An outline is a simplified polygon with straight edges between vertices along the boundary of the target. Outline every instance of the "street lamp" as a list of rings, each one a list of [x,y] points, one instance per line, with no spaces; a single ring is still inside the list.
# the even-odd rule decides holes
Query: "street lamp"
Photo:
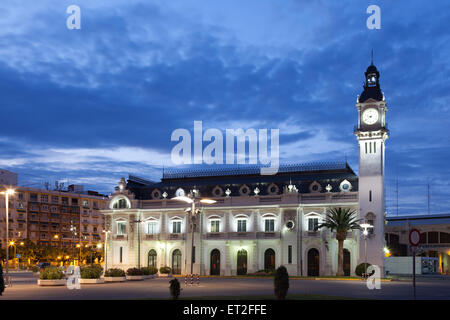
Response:
[[[108,234],[112,232],[109,230],[103,230],[101,231],[105,233],[105,237],[104,254],[104,270],[105,274],[107,270],[107,248]]]
[[[363,232],[365,244],[365,272],[364,274],[366,278],[367,276],[367,237],[369,233],[368,230],[369,228],[373,228],[373,226],[367,223],[363,223],[365,224],[359,224],[361,225],[359,226],[363,228]]]
[[[5,278],[8,286],[10,283],[8,270],[9,272],[9,261],[8,263],[9,257],[9,245],[8,247],[9,239],[9,195],[13,195],[15,191],[14,190],[14,189],[9,188],[4,191],[0,192],[0,194],[4,194],[5,196],[5,204],[6,212],[5,210],[6,216],[6,269]]]
[[[191,208],[186,209],[186,212],[189,214],[192,237],[191,242],[191,264],[190,273],[192,276],[193,272],[194,250],[194,233],[196,214],[197,214],[196,209],[196,204],[213,204],[218,201],[210,199],[203,198],[205,199],[196,199],[196,196],[199,190],[193,189],[191,192],[189,197],[183,195],[177,196],[171,199],[172,200],[182,201],[191,204]]]
[[[143,222],[139,217],[137,220],[134,220],[134,223],[137,223],[138,242],[138,259],[137,268],[140,269],[140,241],[141,243],[140,234],[140,230],[141,226],[140,223]]]

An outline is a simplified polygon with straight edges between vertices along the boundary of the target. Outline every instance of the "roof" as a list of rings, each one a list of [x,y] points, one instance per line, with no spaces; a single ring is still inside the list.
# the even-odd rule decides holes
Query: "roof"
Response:
[[[261,175],[260,172],[261,167],[255,166],[238,166],[233,167],[229,166],[222,169],[192,169],[172,170],[165,172],[160,182],[147,184],[143,183],[141,179],[137,181],[131,177],[128,179],[127,188],[134,193],[137,199],[152,199],[152,192],[157,189],[161,193],[166,192],[169,198],[173,196],[177,188],[190,188],[194,187],[199,190],[203,196],[214,196],[211,191],[218,185],[224,192],[227,188],[231,190],[231,195],[238,195],[241,186],[246,185],[252,190],[257,186],[261,191],[260,195],[268,194],[267,189],[269,185],[276,184],[281,195],[284,186],[291,184],[295,185],[301,194],[309,192],[309,187],[312,182],[317,181],[322,187],[324,193],[326,184],[330,184],[334,190],[339,190],[339,184],[346,179],[352,184],[352,191],[356,191],[358,184],[358,177],[346,162],[328,162],[326,163],[312,163],[300,164],[280,165],[278,173],[274,175]]]

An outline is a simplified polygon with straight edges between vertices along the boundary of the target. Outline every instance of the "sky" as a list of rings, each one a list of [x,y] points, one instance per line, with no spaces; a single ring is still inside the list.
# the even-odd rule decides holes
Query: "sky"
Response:
[[[175,144],[170,138],[174,129],[183,128],[193,132],[194,121],[203,121],[203,129],[280,129],[280,163],[292,163],[342,161],[346,159],[354,170],[358,171],[358,150],[353,128],[357,123],[356,98],[362,91],[364,75],[374,49],[374,63],[380,72],[380,81],[388,106],[387,121],[391,136],[386,143],[386,200],[388,215],[428,213],[427,189],[430,185],[430,213],[450,213],[450,105],[450,27],[450,1],[351,1],[249,0],[245,1],[189,0],[152,1],[148,0],[39,0],[1,0],[0,8],[0,168],[18,172],[20,186],[41,187],[46,183],[84,184],[86,189],[110,193],[121,177],[131,174],[154,180],[160,180],[163,167],[173,167],[170,154]],[[70,30],[66,27],[67,7],[74,4],[81,8],[81,30]],[[368,6],[373,4],[381,7],[381,29],[369,30],[366,25]]]

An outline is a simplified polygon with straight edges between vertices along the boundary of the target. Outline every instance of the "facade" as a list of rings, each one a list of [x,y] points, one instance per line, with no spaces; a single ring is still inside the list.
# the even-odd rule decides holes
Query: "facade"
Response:
[[[84,194],[61,191],[42,190],[33,188],[17,187],[14,195],[9,197],[9,239],[18,241],[28,239],[38,244],[59,247],[71,247],[73,243],[91,246],[103,241],[103,232],[104,218],[100,211],[106,207],[106,197],[94,192],[88,192],[91,194]],[[2,247],[5,248],[6,230],[5,198],[0,195],[0,214],[1,220],[0,235]],[[71,229],[72,224],[75,228],[73,235]],[[0,188],[4,190],[5,186]]]
[[[366,80],[363,92],[357,101],[357,125],[354,130],[359,146],[359,178],[346,163],[330,163],[280,166],[279,173],[271,176],[261,176],[258,168],[178,171],[164,174],[161,182],[154,182],[130,176],[128,180],[122,179],[112,195],[107,210],[101,211],[105,214],[106,228],[110,233],[107,248],[108,268],[115,267],[125,269],[138,266],[169,266],[175,274],[190,274],[193,261],[193,273],[205,275],[232,275],[250,273],[265,269],[274,269],[283,264],[291,275],[308,275],[312,276],[333,275],[337,273],[338,245],[334,234],[325,229],[317,230],[317,226],[322,222],[328,209],[334,207],[344,207],[354,209],[361,220],[373,225],[367,240],[367,255],[369,263],[376,264],[383,270],[384,227],[385,223],[384,196],[384,143],[388,136],[385,115],[387,110],[385,99],[380,89],[378,72],[373,63],[365,72]],[[365,247],[359,230],[349,232],[344,244],[344,270],[347,275],[353,275],[356,265],[364,261]],[[192,238],[190,204],[171,199],[181,194],[216,200],[214,204],[200,206],[196,216]]]
[[[421,234],[421,240],[418,249],[417,256],[421,256],[419,267],[415,269],[421,274],[432,273],[450,274],[450,214],[440,214],[438,215],[416,215],[387,217],[386,234],[385,232],[386,245],[392,255],[386,260],[392,260],[393,265],[398,260],[406,259],[403,257],[412,256],[412,249],[409,243],[409,231],[414,228],[419,230]],[[404,274],[409,273],[407,268],[411,266],[411,258],[409,258],[407,264],[395,269],[393,273],[400,273]]]

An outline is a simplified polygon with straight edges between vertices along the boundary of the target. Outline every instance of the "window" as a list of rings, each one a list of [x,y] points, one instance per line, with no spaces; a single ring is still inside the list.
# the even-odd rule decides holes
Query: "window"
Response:
[[[309,218],[308,221],[308,231],[314,231],[314,232],[318,230],[319,220],[318,218]]]
[[[24,194],[23,193],[19,193],[18,195],[18,199],[21,200],[23,200],[24,196]]]
[[[93,208],[96,209],[98,208],[98,204],[95,200],[93,203]]]
[[[37,194],[33,193],[31,193],[30,196],[30,201],[38,202],[37,201]]]
[[[374,224],[374,220],[369,219],[369,220],[366,221],[366,223],[371,224],[369,225],[373,226],[372,228],[368,228],[368,233],[370,234],[374,234]]]
[[[71,201],[72,205],[78,205],[78,199],[76,198],[72,198]]]
[[[155,221],[151,221],[147,223],[147,234],[152,235],[157,233],[157,222]]]
[[[265,232],[274,232],[274,229],[275,219],[265,219]]]
[[[114,203],[113,208],[116,209],[124,209],[129,207],[127,202],[126,199],[123,198],[118,200]]]
[[[124,221],[118,221],[117,224],[117,234],[120,235],[125,235],[126,233],[126,222]]]
[[[51,202],[54,204],[58,204],[59,200],[58,196],[52,196],[51,198]]]
[[[85,207],[89,207],[88,201],[87,200],[83,200],[82,202],[82,206]]]
[[[120,247],[120,255],[119,260],[121,264],[123,260],[123,247]]]
[[[40,201],[44,203],[48,203],[48,195],[41,194],[40,199]]]
[[[62,197],[62,204],[64,205],[68,205],[68,198],[66,197]]]
[[[195,251],[196,247],[194,245],[192,248],[192,263],[195,263],[195,255],[196,249]]]
[[[374,153],[376,153],[376,142],[373,143]]]
[[[211,220],[211,231],[209,232],[220,232],[220,220]]]
[[[152,248],[149,252],[148,257],[148,266],[151,267],[156,267],[157,265],[157,254],[155,250],[153,249]]]
[[[172,224],[172,233],[181,233],[181,221],[173,221]]]
[[[291,264],[292,262],[292,245],[289,245],[288,248],[288,263]]]
[[[370,189],[369,194],[369,202],[373,201],[372,200],[372,192]]]
[[[247,220],[245,219],[241,219],[237,220],[237,231],[240,232],[247,232],[246,225]]]

